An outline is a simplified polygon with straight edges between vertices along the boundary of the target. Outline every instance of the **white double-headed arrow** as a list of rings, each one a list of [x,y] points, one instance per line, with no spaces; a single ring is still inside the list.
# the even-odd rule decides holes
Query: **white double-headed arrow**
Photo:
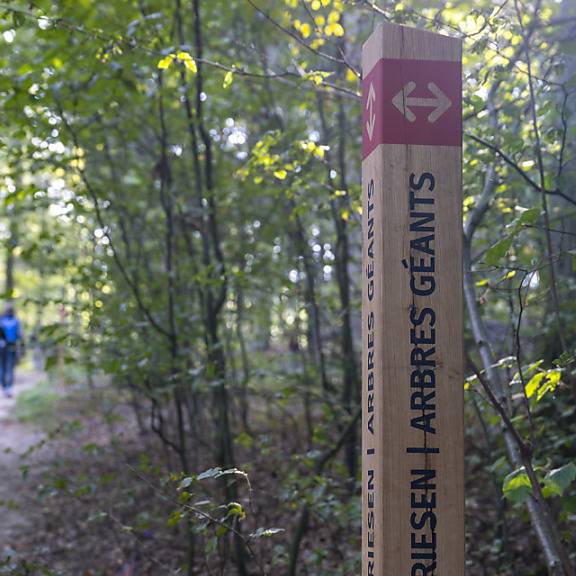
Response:
[[[448,97],[432,81],[427,85],[430,92],[434,94],[435,98],[427,98],[409,97],[416,87],[416,83],[412,81],[407,83],[401,91],[394,97],[392,101],[395,107],[406,117],[408,121],[413,122],[416,120],[416,116],[410,107],[420,107],[435,108],[428,116],[428,122],[434,123],[451,107],[452,103]]]
[[[376,93],[372,82],[370,85],[366,107],[369,113],[369,118],[366,124],[368,135],[371,142],[372,139],[376,121],[376,115],[374,111],[374,104],[376,100]]]

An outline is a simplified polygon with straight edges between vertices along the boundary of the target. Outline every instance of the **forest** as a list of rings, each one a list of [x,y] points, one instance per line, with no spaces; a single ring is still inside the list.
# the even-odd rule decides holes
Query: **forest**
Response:
[[[462,40],[464,342],[466,570],[468,576],[574,576],[576,567],[576,0],[1,0],[0,9],[0,298],[22,323],[13,398],[0,398],[0,575],[354,576],[362,573],[362,478],[361,421],[362,365],[362,46],[378,24],[388,22],[443,34]]]

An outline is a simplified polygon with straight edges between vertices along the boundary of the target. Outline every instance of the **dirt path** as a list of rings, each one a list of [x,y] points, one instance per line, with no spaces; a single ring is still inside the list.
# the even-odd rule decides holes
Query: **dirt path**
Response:
[[[14,413],[17,396],[26,390],[33,388],[46,377],[44,373],[30,372],[21,372],[16,374],[15,389],[15,397],[9,400],[0,394],[0,558],[8,551],[17,549],[17,535],[27,529],[31,520],[20,507],[21,501],[22,473],[20,469],[23,463],[20,456],[41,439],[43,435],[28,424],[22,424],[15,418]]]

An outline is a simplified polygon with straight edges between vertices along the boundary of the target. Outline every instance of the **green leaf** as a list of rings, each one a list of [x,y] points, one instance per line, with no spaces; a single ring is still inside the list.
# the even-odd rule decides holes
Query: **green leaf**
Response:
[[[539,372],[532,377],[526,385],[525,389],[527,398],[531,398],[535,394],[540,386],[541,382],[546,375],[546,372]]]
[[[197,73],[197,65],[195,59],[187,52],[181,51],[177,53],[176,58],[178,61],[183,62],[186,68],[190,71],[195,74]]]
[[[525,371],[526,374],[532,372],[538,368],[544,361],[545,360],[541,359],[530,364],[528,368]]]
[[[183,517],[183,514],[178,510],[174,510],[170,515],[166,523],[168,527],[173,527],[179,524]]]
[[[516,272],[515,270],[511,270],[502,276],[499,281],[502,282],[513,278],[516,276]]]
[[[186,477],[180,482],[179,487],[180,491],[189,487],[193,484],[195,478],[191,477]]]
[[[537,401],[541,400],[547,392],[555,390],[557,386],[560,381],[561,371],[558,369],[548,371],[546,380],[542,384],[538,390]]]
[[[243,447],[248,449],[252,447],[254,443],[254,439],[248,434],[245,432],[241,432],[236,438],[236,442],[237,442]]]
[[[561,369],[554,369],[546,372],[544,371],[536,373],[528,382],[525,389],[527,398],[532,398],[536,393],[536,400],[539,402],[545,395],[548,391],[554,391],[560,381],[561,373]]]
[[[497,242],[489,248],[484,257],[484,261],[491,266],[495,266],[507,254],[511,247],[514,237],[522,230],[524,226],[533,224],[538,218],[540,214],[540,208],[533,208],[529,209],[521,209],[520,215],[513,220],[507,227],[510,231],[509,234]]]
[[[562,499],[563,508],[566,513],[571,514],[576,514],[576,495],[574,496],[569,496]]]
[[[219,468],[212,468],[210,469],[205,471],[198,475],[197,479],[200,480],[215,478],[221,475],[223,469]]]
[[[250,538],[255,538],[270,537],[274,535],[286,531],[282,528],[265,528],[261,527],[249,535]]]
[[[491,266],[497,265],[501,258],[505,256],[511,247],[513,239],[513,235],[509,235],[499,241],[490,248],[485,254],[484,259],[485,263]]]
[[[510,473],[504,480],[503,489],[504,496],[511,502],[516,503],[524,503],[528,498],[532,492],[532,489],[530,481],[524,467],[522,467]]]
[[[164,58],[159,61],[157,65],[158,69],[165,70],[167,70],[171,65],[175,58],[173,54],[170,54]]]
[[[560,468],[548,472],[544,480],[544,485],[543,492],[545,497],[556,496],[562,496],[564,493],[576,478],[576,464],[570,461],[570,463]]]
[[[234,79],[234,75],[233,71],[227,71],[224,77],[223,86],[224,90],[225,89],[229,88],[232,84]]]
[[[240,476],[247,479],[248,477],[247,473],[237,468],[231,468],[224,470],[220,470],[218,474],[215,476],[218,478],[222,476],[231,475],[235,475]]]
[[[237,516],[241,520],[245,518],[246,514],[241,504],[237,502],[230,502],[227,506],[228,511],[227,513],[227,517],[232,517]]]
[[[553,364],[559,368],[565,368],[569,367],[573,363],[574,363],[576,359],[576,355],[567,351],[562,353],[558,359],[554,360]]]
[[[14,11],[13,13],[12,11],[12,20],[14,28],[17,29],[21,27],[25,24],[26,20],[26,18],[24,14],[23,13]]]
[[[535,223],[540,215],[542,209],[538,208],[533,208],[524,210],[522,210],[521,214],[508,226],[514,228],[515,232],[520,231],[521,227],[525,225],[531,225]]]
[[[325,79],[331,76],[334,72],[318,71],[311,71],[303,74],[303,78],[311,81],[316,85],[321,85]]]
[[[57,365],[58,361],[58,358],[56,354],[49,356],[46,359],[44,368],[46,371],[50,371],[52,369]]]

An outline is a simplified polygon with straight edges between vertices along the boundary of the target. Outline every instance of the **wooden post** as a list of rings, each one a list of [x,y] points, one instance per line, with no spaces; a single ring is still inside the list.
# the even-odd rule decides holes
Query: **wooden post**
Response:
[[[464,576],[463,388],[463,355],[461,144],[461,42],[451,37],[386,23],[377,28],[363,48],[363,516],[363,576]]]

